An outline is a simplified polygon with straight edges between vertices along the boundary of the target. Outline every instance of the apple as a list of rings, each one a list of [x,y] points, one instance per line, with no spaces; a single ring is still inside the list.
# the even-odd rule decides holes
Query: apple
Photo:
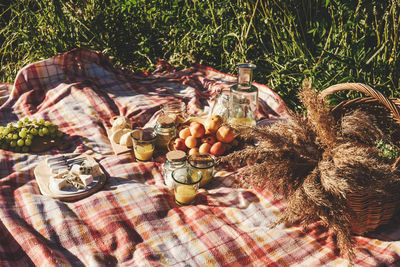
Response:
[[[210,150],[210,154],[214,155],[215,156],[220,156],[224,154],[226,150],[225,144],[221,142],[217,142],[211,146]]]
[[[187,150],[187,146],[185,144],[185,139],[180,138],[176,138],[173,142],[173,149],[176,150],[180,150],[185,151]]]
[[[207,133],[215,133],[221,125],[222,125],[223,121],[222,117],[218,115],[212,115],[208,117],[207,117],[205,121],[204,122],[204,126]]]
[[[203,124],[202,124],[198,122],[192,122],[189,127],[191,135],[192,136],[196,138],[200,138],[204,136],[205,132],[205,128],[204,128]]]
[[[212,145],[208,143],[204,143],[202,144],[201,144],[198,150],[201,155],[204,155],[209,154],[210,150]]]
[[[229,126],[223,125],[225,126],[222,126],[217,130],[216,135],[217,140],[224,143],[229,143],[233,141],[235,137],[234,129]]]
[[[196,146],[195,148],[191,148],[188,153],[189,156],[196,155],[200,154],[199,153],[199,150]]]
[[[202,143],[207,143],[211,145],[213,145],[216,141],[217,143],[216,137],[213,135],[205,135],[201,140]]]
[[[196,137],[192,136],[188,136],[184,141],[184,142],[186,146],[186,147],[190,148],[194,148],[197,147],[198,141]]]
[[[185,139],[189,136],[191,135],[190,129],[189,128],[185,128],[179,131],[179,137],[183,139]]]

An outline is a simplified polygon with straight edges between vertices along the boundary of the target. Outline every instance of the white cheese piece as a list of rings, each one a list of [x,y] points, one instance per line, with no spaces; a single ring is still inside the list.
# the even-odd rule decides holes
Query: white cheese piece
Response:
[[[86,167],[90,167],[92,169],[91,171],[91,175],[94,177],[100,176],[102,174],[100,169],[100,165],[97,162],[93,161],[85,160],[82,164],[82,166]]]
[[[51,176],[50,179],[50,183],[49,188],[52,188],[56,189],[61,190],[67,187],[71,187],[72,185],[67,182],[65,178],[56,178],[55,176]]]
[[[79,176],[79,177],[83,183],[86,187],[93,182],[93,177],[92,175],[88,175],[82,174],[80,175]]]
[[[71,173],[72,173],[78,176],[80,175],[80,168],[81,166],[77,164],[73,164],[71,168]]]

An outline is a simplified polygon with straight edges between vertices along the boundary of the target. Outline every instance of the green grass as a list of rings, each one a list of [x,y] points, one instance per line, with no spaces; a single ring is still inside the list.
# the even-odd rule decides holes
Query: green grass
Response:
[[[377,88],[387,96],[400,97],[400,63],[399,38],[400,2],[380,0],[371,1],[287,0],[236,0],[216,1],[162,0],[158,1],[138,0],[123,1],[119,0],[100,1],[90,0],[77,1],[45,0],[20,0],[0,5],[0,81],[12,82],[20,68],[27,64],[76,47],[85,47],[105,52],[114,58],[115,63],[135,70],[140,69],[152,70],[159,59],[165,59],[178,69],[199,63],[236,75],[235,63],[247,61],[256,63],[255,81],[266,84],[276,91],[292,109],[301,110],[297,95],[297,91],[305,77],[309,78],[317,89],[321,90],[335,83],[348,82],[363,82]],[[343,93],[333,98],[334,103],[358,94]]]

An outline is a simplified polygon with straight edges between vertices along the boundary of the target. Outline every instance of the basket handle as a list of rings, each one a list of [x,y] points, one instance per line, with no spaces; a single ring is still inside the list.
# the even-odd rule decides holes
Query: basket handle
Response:
[[[341,83],[343,84],[338,84],[331,86],[320,92],[320,97],[325,101],[326,97],[337,92],[347,90],[352,90],[360,92],[365,94],[369,96],[377,101],[382,104],[390,110],[393,117],[400,124],[400,112],[398,106],[391,100],[387,98],[382,94],[371,87],[365,84],[359,83]],[[392,171],[398,170],[400,166],[400,157],[392,164]],[[354,99],[355,102],[361,99]],[[344,103],[343,102],[337,106],[337,107]]]
[[[339,84],[333,85],[320,92],[320,97],[325,101],[326,97],[337,92],[347,90],[352,90],[360,92],[365,94],[375,99],[386,107],[391,111],[392,115],[396,121],[400,123],[400,111],[396,104],[391,100],[387,98],[382,94],[371,87],[365,84],[359,83],[343,83]]]

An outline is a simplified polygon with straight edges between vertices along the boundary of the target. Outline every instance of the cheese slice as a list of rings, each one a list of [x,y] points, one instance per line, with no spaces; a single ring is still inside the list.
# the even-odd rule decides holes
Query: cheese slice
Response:
[[[76,175],[79,176],[80,174],[80,168],[81,166],[77,164],[73,164],[71,168],[71,172]]]
[[[102,175],[102,173],[100,169],[100,165],[97,162],[93,161],[85,160],[82,164],[82,166],[86,167],[90,167],[91,169],[91,174],[94,178],[95,177]]]
[[[80,175],[79,176],[79,177],[85,186],[86,187],[93,182],[93,176],[89,174],[89,175],[82,174]]]

